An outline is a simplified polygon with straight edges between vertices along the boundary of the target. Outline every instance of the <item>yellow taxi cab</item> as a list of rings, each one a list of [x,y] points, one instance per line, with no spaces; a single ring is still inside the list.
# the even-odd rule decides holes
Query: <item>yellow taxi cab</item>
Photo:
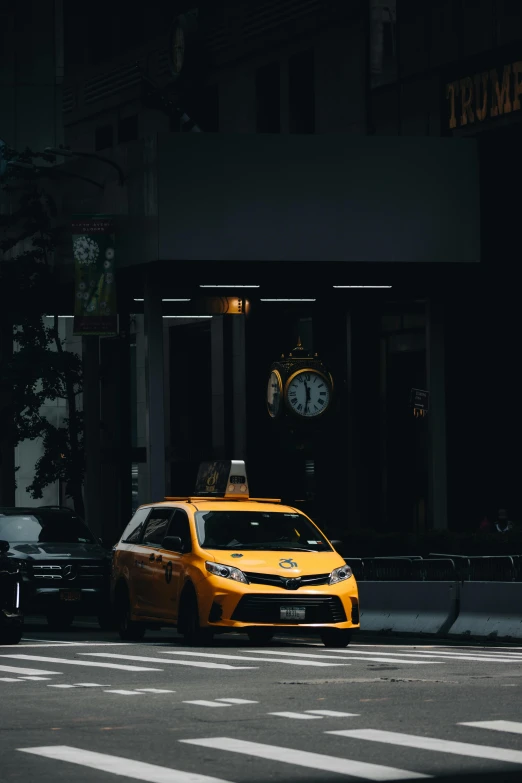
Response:
[[[353,631],[359,628],[359,605],[357,584],[350,568],[319,529],[304,513],[277,500],[249,498],[244,461],[229,460],[201,464],[194,497],[174,498],[141,506],[125,530],[113,553],[111,596],[121,638],[125,640],[140,640],[148,627],[175,626],[189,644],[208,644],[214,633],[244,631],[256,643],[267,643],[276,631],[307,629],[319,634],[326,647],[346,647]]]

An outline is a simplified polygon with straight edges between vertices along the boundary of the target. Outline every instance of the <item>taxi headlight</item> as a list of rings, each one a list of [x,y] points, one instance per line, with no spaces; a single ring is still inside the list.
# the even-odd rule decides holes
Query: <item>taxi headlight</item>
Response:
[[[345,580],[349,578],[353,575],[352,569],[347,564],[334,570],[330,575],[329,584],[331,585]]]
[[[232,579],[236,581],[248,584],[248,580],[243,572],[237,568],[208,561],[205,564],[208,572],[214,575],[220,576],[224,578]]]

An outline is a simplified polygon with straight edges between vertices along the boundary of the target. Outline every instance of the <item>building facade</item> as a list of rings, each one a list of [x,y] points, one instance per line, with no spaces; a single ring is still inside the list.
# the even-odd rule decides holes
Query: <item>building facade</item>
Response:
[[[504,285],[513,254],[518,200],[509,193],[519,165],[515,152],[518,127],[520,4],[501,0],[441,2],[434,11],[410,0],[345,3],[323,0],[248,3],[236,1],[192,5],[151,1],[142,17],[92,3],[65,9],[64,139],[70,149],[96,154],[98,159],[75,159],[66,166],[104,186],[73,183],[61,189],[65,213],[110,213],[120,218],[119,294],[120,337],[85,338],[87,446],[86,505],[90,523],[114,538],[134,504],[172,493],[190,492],[198,461],[211,456],[247,457],[256,493],[281,494],[345,530],[352,527],[420,533],[431,528],[471,529],[486,508],[515,503],[515,465],[508,447],[518,436],[504,392],[514,387],[513,351],[518,330],[513,287]],[[326,360],[336,381],[337,412],[304,449],[289,432],[271,429],[264,398],[270,362],[293,348],[299,337]],[[204,294],[249,300],[248,315],[210,315]],[[411,387],[429,389],[431,411],[426,419],[414,419],[408,402]],[[356,211],[336,212],[352,183],[354,204],[367,198],[366,225]],[[64,294],[72,299],[70,252],[63,248]],[[178,13],[184,15],[184,50],[171,34]],[[126,175],[124,185],[100,157],[116,161]],[[399,151],[419,155],[409,171]],[[241,176],[233,165],[234,155],[244,161]],[[408,200],[396,201],[402,182]]]

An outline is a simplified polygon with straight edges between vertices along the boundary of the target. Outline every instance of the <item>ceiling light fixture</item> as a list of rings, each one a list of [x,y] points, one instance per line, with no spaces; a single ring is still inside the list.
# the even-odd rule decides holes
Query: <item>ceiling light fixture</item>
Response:
[[[213,289],[222,288],[232,289],[247,288],[259,288],[261,285],[242,285],[237,284],[225,285],[206,285],[200,284],[199,287],[202,288],[209,288]]]
[[[333,288],[338,289],[349,288],[358,289],[388,289],[393,287],[390,285],[368,285],[370,286],[364,285],[334,285]]]
[[[263,298],[259,300],[262,302],[314,302],[317,300],[314,298]]]

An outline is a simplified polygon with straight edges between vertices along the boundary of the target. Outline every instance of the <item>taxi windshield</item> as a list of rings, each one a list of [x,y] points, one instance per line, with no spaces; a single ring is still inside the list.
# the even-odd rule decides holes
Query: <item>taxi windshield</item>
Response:
[[[249,511],[200,511],[195,514],[196,526],[199,543],[204,548],[224,550],[231,549],[282,551],[312,551],[317,552],[332,551],[330,544],[318,530],[303,515],[296,513]]]

